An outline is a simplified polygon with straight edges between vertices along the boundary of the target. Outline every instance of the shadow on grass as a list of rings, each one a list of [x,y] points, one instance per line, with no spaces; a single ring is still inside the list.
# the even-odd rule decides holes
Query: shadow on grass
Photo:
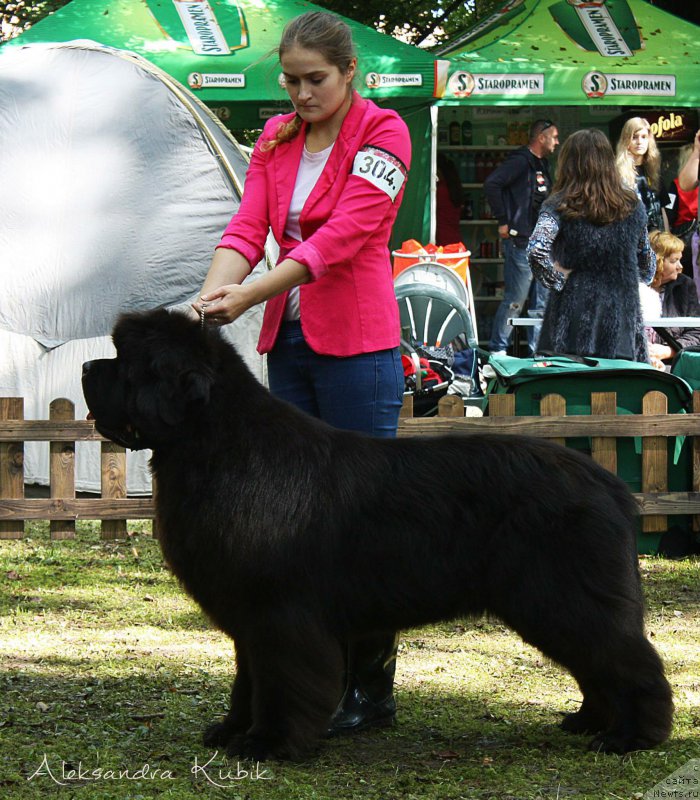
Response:
[[[3,602],[0,602],[0,615],[9,611],[30,614],[54,614],[58,616],[65,616],[75,622],[74,616],[89,615],[92,621],[96,615],[105,619],[111,614],[119,614],[124,625],[153,625],[165,630],[208,631],[214,629],[206,616],[192,603],[191,607],[184,610],[167,606],[162,609],[158,602],[170,600],[171,593],[161,596],[153,591],[153,587],[145,586],[142,596],[117,595],[98,597],[85,597],[71,591],[67,586],[51,592],[34,593],[30,588],[25,592],[6,595]],[[133,587],[130,587],[130,595],[134,594]],[[125,609],[125,601],[130,604]]]
[[[148,743],[147,749],[174,755],[181,748],[204,749],[200,738],[206,727],[226,712],[235,661],[230,661],[231,675],[211,674],[203,669],[165,663],[161,668],[139,673],[138,664],[133,665],[134,673],[123,679],[86,674],[82,658],[50,659],[50,667],[78,673],[74,678],[44,673],[31,659],[17,659],[0,674],[0,716],[7,741],[31,760],[48,747],[54,751],[78,749],[65,755],[77,758],[85,748],[121,753],[126,757],[144,751],[140,744],[134,748],[134,732],[139,743]],[[427,688],[396,691],[399,710],[395,726],[324,740],[321,752],[337,753],[375,760],[385,760],[389,747],[393,758],[404,760],[432,753],[441,760],[451,760],[450,750],[506,751],[520,747],[586,752],[589,737],[572,735],[559,729],[565,704],[525,705],[497,698],[492,691],[434,692]]]

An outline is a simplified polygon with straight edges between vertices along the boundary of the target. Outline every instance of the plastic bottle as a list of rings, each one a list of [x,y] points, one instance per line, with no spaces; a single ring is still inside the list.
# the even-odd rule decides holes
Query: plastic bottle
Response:
[[[472,124],[467,118],[462,122],[461,129],[461,141],[462,145],[468,146],[472,144],[473,137],[472,130]]]
[[[468,154],[462,152],[457,159],[457,165],[460,182],[465,183],[469,182],[469,169]]]
[[[474,218],[472,196],[471,194],[466,194],[463,206],[462,219],[471,220]]]
[[[467,181],[465,182],[474,183],[476,180],[476,169],[475,156],[473,152],[465,153],[465,157],[467,166]]]
[[[437,136],[438,144],[443,145],[448,145],[448,126],[447,121],[444,114],[438,113],[438,119]]]
[[[522,145],[528,145],[528,141],[529,125],[525,121],[520,124],[520,132],[519,143]]]
[[[483,183],[485,175],[484,174],[484,154],[480,152],[476,154],[475,168],[476,182]]]
[[[449,125],[449,146],[459,146],[461,143],[461,127],[457,117],[457,111],[455,108],[452,112],[452,116]]]

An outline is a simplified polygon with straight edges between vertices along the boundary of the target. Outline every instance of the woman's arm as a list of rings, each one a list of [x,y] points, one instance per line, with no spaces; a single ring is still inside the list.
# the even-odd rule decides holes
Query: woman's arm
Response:
[[[638,267],[640,280],[647,285],[651,283],[656,273],[656,257],[651,247],[646,226],[646,224],[643,224],[638,245]],[[643,217],[646,219],[646,212]]]
[[[564,287],[568,276],[570,272],[553,260],[552,255],[553,244],[559,231],[559,218],[555,212],[548,210],[543,210],[540,214],[536,225],[530,237],[527,248],[528,260],[534,276],[547,288],[560,292]]]
[[[198,300],[191,305],[198,314],[204,313],[208,321],[217,324],[225,324],[233,321],[255,304],[269,298],[266,294],[266,285],[271,292],[269,274],[245,286],[241,285],[252,269],[264,257],[264,246],[270,226],[268,212],[266,172],[268,168],[269,154],[262,146],[274,133],[274,127],[279,121],[270,120],[256,143],[246,175],[244,192],[238,210],[231,219],[215,252]],[[285,272],[275,277],[275,281],[285,284]],[[283,291],[293,285],[305,282],[302,275],[296,284],[285,285],[278,291]]]
[[[695,136],[693,150],[686,163],[680,171],[678,177],[678,183],[680,188],[684,191],[690,191],[698,187],[698,171],[700,163],[700,129]]]
[[[264,144],[274,137],[279,122],[279,118],[272,118],[266,125],[263,133],[256,143],[246,172],[244,189],[238,209],[227,226],[219,246],[235,250],[245,258],[251,268],[264,258],[266,241],[270,227],[269,208],[267,189],[270,172],[273,168],[271,151],[264,149]]]
[[[204,309],[205,317],[213,323],[221,325],[229,323],[241,316],[246,310],[275,296],[291,288],[308,282],[310,278],[308,268],[290,258],[286,258],[275,267],[259,278],[243,285],[240,284],[250,270],[246,260],[236,251],[225,248],[218,248],[204,286],[200,300],[192,305],[199,314]],[[240,262],[245,262],[246,267],[240,266]]]

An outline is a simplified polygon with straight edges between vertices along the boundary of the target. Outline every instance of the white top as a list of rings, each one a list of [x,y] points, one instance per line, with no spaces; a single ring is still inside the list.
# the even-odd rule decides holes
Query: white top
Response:
[[[642,311],[642,315],[644,319],[657,319],[662,317],[662,299],[660,293],[647,284],[640,282],[639,285],[640,303]]]
[[[302,237],[299,220],[304,205],[322,172],[325,166],[335,143],[321,151],[314,153],[309,152],[304,144],[302,156],[288,213],[285,230],[285,236],[301,242]],[[295,287],[289,291],[284,317],[285,320],[295,320],[300,318],[299,293],[299,287]]]

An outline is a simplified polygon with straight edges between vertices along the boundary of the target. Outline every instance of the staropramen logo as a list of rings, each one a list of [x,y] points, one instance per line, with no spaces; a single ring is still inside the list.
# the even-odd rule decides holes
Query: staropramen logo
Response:
[[[598,52],[601,56],[609,58],[628,58],[643,47],[640,30],[635,18],[633,9],[628,0],[560,0],[549,5],[549,12],[564,34],[583,50],[590,52]]]
[[[630,57],[632,52],[606,5],[605,0],[596,2],[589,0],[569,0],[600,54],[609,57]]]
[[[642,74],[626,73],[604,73],[597,71],[591,71],[585,75],[582,81],[582,89],[588,98],[598,98],[610,96],[674,97],[676,93],[676,80],[675,75]]]
[[[194,54],[214,56],[221,55],[229,55],[232,49],[229,45],[214,12],[208,0],[172,0],[181,20]]]

